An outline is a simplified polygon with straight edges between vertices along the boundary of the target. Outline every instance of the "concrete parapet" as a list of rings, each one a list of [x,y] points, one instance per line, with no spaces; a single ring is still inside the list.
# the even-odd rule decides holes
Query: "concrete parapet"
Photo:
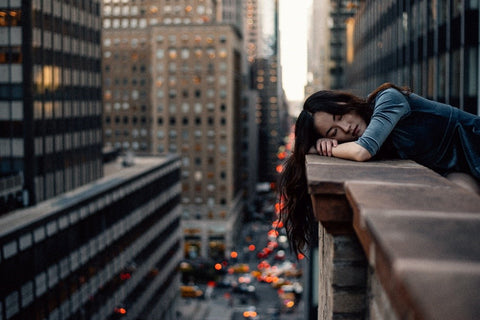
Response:
[[[398,160],[360,163],[332,158],[308,155],[306,164],[308,184],[315,216],[319,222],[319,319],[469,319],[478,318],[480,311],[480,301],[478,293],[480,282],[480,196],[462,188],[430,170],[411,161]]]

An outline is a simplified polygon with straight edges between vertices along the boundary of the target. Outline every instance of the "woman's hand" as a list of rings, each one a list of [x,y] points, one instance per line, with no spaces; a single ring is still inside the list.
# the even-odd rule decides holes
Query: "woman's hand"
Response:
[[[325,138],[321,138],[317,140],[316,145],[316,149],[319,155],[323,156],[327,156],[331,157],[332,155],[332,148],[336,147],[338,145],[338,141],[335,139]]]

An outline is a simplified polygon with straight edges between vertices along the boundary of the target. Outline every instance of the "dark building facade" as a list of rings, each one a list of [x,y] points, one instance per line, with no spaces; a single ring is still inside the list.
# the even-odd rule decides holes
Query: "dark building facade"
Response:
[[[275,182],[277,178],[276,166],[281,164],[277,156],[287,131],[288,108],[282,86],[282,75],[279,60],[279,29],[278,25],[279,5],[277,0],[260,1],[256,0],[247,0],[245,4],[245,20],[244,27],[245,41],[249,73],[250,89],[257,91],[256,118],[258,129],[258,182]]]
[[[357,11],[359,1],[341,0],[330,0],[330,15],[332,24],[330,30],[330,89],[343,89],[344,87],[349,85],[349,83],[346,79],[346,65],[349,60],[349,52],[348,47],[349,33],[353,20],[352,18]]]
[[[102,176],[101,84],[100,13],[100,2],[95,0],[75,1],[36,0],[32,1],[9,0],[0,2],[0,176],[23,174],[23,204],[32,205],[92,181]]]
[[[123,169],[118,162],[112,174],[35,206],[7,214],[0,218],[0,269],[1,275],[0,298],[0,319],[114,319],[125,315],[132,319],[175,319],[176,302],[180,278],[176,270],[181,259],[183,242],[180,224],[181,215],[180,202],[180,159],[172,156],[165,158],[136,158],[133,166]]]
[[[448,103],[475,114],[479,114],[479,30],[479,1],[446,0],[430,1],[425,0],[409,1],[388,0],[390,1],[364,1],[355,19],[351,48],[354,52],[354,58],[347,66],[347,81],[348,87],[355,89],[362,94],[367,94],[377,86],[386,81],[409,86],[417,93],[439,101]]]

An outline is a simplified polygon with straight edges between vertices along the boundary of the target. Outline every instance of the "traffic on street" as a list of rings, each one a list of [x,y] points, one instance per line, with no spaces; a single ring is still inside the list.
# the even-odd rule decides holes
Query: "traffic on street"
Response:
[[[201,263],[189,261],[182,262],[180,269],[183,273],[183,283],[180,289],[181,297],[179,312],[179,319],[226,320],[242,320],[246,319],[269,320],[303,319],[303,265],[305,261],[303,256],[296,257],[290,252],[286,235],[280,221],[261,217],[245,221],[240,238],[228,258],[221,261],[202,261]]]

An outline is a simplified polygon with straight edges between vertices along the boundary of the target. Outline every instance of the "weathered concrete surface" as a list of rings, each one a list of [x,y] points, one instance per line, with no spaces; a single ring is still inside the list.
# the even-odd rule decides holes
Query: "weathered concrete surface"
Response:
[[[360,243],[371,267],[389,301],[396,313],[392,318],[433,319],[471,319],[480,317],[480,218],[480,196],[464,190],[436,173],[411,161],[390,161],[361,163],[313,155],[307,157],[307,178],[316,218],[332,237],[353,232]],[[366,303],[375,309],[367,312],[372,315],[378,314],[380,300]],[[373,295],[370,299],[379,299]]]

